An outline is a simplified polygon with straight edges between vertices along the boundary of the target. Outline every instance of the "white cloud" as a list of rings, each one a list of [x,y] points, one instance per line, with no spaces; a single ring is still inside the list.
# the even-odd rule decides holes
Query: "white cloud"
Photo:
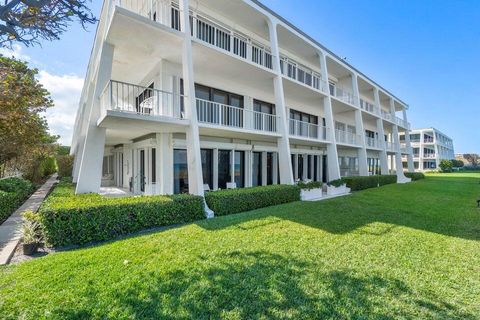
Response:
[[[46,111],[46,117],[52,134],[60,135],[59,142],[64,145],[70,145],[72,137],[74,123],[83,84],[83,79],[75,75],[57,75],[51,74],[43,70],[39,72],[38,79],[41,84],[49,91],[54,102],[54,107],[50,108]]]
[[[29,61],[31,60],[29,56],[25,54],[23,54],[23,47],[17,44],[13,44],[12,49],[9,49],[4,47],[0,47],[0,54],[5,56],[8,57],[14,57],[17,59],[25,61]]]

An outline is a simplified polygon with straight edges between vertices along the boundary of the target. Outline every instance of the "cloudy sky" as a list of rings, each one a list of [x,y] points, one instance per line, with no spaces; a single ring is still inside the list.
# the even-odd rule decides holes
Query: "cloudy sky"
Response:
[[[478,79],[480,72],[480,1],[418,0],[397,1],[369,0],[343,1],[294,0],[261,0],[268,6],[333,51],[410,105],[408,115],[413,127],[435,127],[453,138],[456,152],[480,152],[480,105]],[[26,48],[16,45],[12,53],[39,69],[39,79],[51,93],[56,105],[46,115],[52,132],[61,136],[61,143],[69,145],[71,141],[72,129],[96,27],[91,25],[86,31],[74,23],[59,41],[43,43],[41,47]],[[98,16],[103,1],[94,0],[91,5],[92,11]],[[13,54],[0,48],[0,53]]]

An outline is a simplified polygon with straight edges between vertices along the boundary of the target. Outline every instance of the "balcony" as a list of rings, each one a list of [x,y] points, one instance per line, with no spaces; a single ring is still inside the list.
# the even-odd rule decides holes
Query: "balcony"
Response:
[[[358,146],[360,139],[359,135],[354,133],[336,129],[335,131],[335,135],[336,143]]]
[[[327,128],[325,127],[303,121],[291,119],[289,121],[289,132],[291,136],[302,137],[311,139],[320,140],[326,141],[327,132]]]
[[[104,90],[101,96],[101,107],[103,112],[112,111],[127,114],[145,116],[156,118],[162,118],[183,119],[184,115],[180,107],[180,102],[183,98],[183,96],[148,87],[144,87],[113,80],[111,80]]]
[[[201,99],[196,99],[197,117],[200,124],[205,124],[210,126],[234,128],[271,133],[277,133],[277,116],[275,115],[249,110]]]
[[[436,157],[436,155],[434,154],[424,154],[423,158],[428,159],[435,159]]]
[[[339,86],[330,84],[329,87],[329,91],[331,96],[335,97],[337,99],[354,106],[356,105],[356,96],[351,92],[349,90]]]
[[[367,149],[368,148],[373,148],[378,149],[382,148],[381,141],[376,138],[374,138],[366,136],[365,138],[366,142]]]
[[[302,65],[287,57],[283,56],[280,60],[280,66],[282,75],[303,85],[310,87],[323,93],[327,93],[327,85],[326,81],[322,79],[320,74],[307,67],[303,66]]]
[[[361,109],[378,116],[380,116],[380,113],[379,108],[372,103],[367,101],[363,99],[360,99],[360,107]]]
[[[386,148],[386,150],[390,152],[396,152],[397,150],[397,144],[394,142],[387,141],[385,142]]]

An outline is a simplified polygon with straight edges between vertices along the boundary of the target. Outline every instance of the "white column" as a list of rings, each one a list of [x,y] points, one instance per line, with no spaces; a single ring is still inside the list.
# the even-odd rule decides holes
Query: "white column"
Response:
[[[387,154],[386,150],[385,135],[383,123],[383,119],[381,118],[381,114],[380,114],[376,121],[378,136],[379,134],[380,145],[378,146],[382,149],[381,150],[379,154],[380,158],[380,164],[381,174],[385,175],[389,175],[388,164]],[[374,96],[375,104],[378,110],[381,110],[381,106],[380,101],[378,88],[374,87]]]
[[[330,143],[327,143],[327,177],[329,181],[335,180],[340,178],[340,170],[338,160],[338,155],[335,138],[334,129],[335,130],[333,113],[330,95],[327,97],[323,98],[324,109],[327,131],[327,139]],[[319,57],[321,70],[322,80],[326,82],[328,93],[328,73],[326,59],[326,55],[323,51],[319,51]]]
[[[168,133],[156,133],[157,151],[156,155],[157,159],[156,167],[157,177],[157,181],[160,186],[160,194],[173,194],[174,190],[173,189],[174,181],[173,177],[174,159],[172,141],[171,142],[172,135]]]
[[[218,163],[219,157],[218,152],[218,148],[214,148],[216,149],[213,149],[213,190],[217,190],[218,188],[218,171],[219,165],[218,167],[219,161]]]
[[[406,108],[404,108],[403,111],[403,118],[407,126],[405,130],[405,139],[406,147],[408,152],[407,157],[408,170],[409,172],[413,172],[415,171],[414,167],[413,158],[413,151],[411,145],[410,132],[410,128],[408,128],[408,124]]]
[[[405,177],[403,170],[403,164],[401,156],[400,145],[398,127],[395,123],[392,126],[392,133],[395,150],[395,165],[397,178],[397,182],[399,183],[403,183],[410,182],[410,179]],[[393,118],[395,115],[395,110],[394,99],[390,97],[390,112]]]
[[[275,105],[278,118],[277,119],[278,123],[277,128],[281,136],[277,140],[279,157],[280,175],[280,184],[293,184],[294,182],[291,165],[288,125],[286,111],[283,87],[283,83],[280,66],[280,57],[277,34],[277,21],[274,21],[272,17],[267,20],[269,31],[271,52],[273,57],[273,69],[276,74],[273,80],[275,96]]]
[[[272,172],[273,178],[273,184],[278,184],[278,153],[276,152],[274,152],[272,158],[273,163],[272,167],[273,173]]]
[[[183,32],[182,66],[183,72],[184,94],[185,94],[184,101],[186,117],[191,122],[187,128],[186,133],[187,155],[189,188],[189,193],[202,196],[204,195],[203,184],[203,179],[201,162],[200,141],[199,136],[198,121],[196,109],[195,92],[191,37],[189,18],[189,0],[180,0],[181,24],[181,29]]]
[[[99,65],[99,69],[96,78],[95,90],[91,93],[93,96],[91,100],[91,104],[87,105],[88,111],[88,122],[86,128],[86,133],[83,150],[81,158],[76,189],[76,193],[95,193],[99,192],[101,182],[103,157],[104,153],[106,129],[97,126],[97,122],[100,116],[101,109],[100,106],[100,96],[103,90],[111,78],[112,65],[113,61],[114,47],[105,42],[103,45]]]
[[[361,139],[359,142],[360,148],[358,149],[359,171],[359,176],[368,176],[368,171],[367,156],[366,145],[365,132],[363,122],[362,112],[360,109],[360,95],[358,85],[358,77],[356,73],[353,73],[351,77],[352,79],[352,86],[355,100],[355,104],[357,108],[355,111],[355,122],[357,138]]]

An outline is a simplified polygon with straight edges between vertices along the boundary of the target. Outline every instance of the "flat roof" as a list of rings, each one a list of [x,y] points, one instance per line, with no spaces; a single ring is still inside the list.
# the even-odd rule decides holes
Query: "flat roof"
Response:
[[[287,20],[265,5],[258,0],[249,0],[251,1],[265,10],[271,14],[303,36],[308,39],[321,48],[349,67],[368,80],[393,97],[399,102],[403,104],[408,110],[409,105],[373,80],[344,60],[310,36],[297,27]]]

